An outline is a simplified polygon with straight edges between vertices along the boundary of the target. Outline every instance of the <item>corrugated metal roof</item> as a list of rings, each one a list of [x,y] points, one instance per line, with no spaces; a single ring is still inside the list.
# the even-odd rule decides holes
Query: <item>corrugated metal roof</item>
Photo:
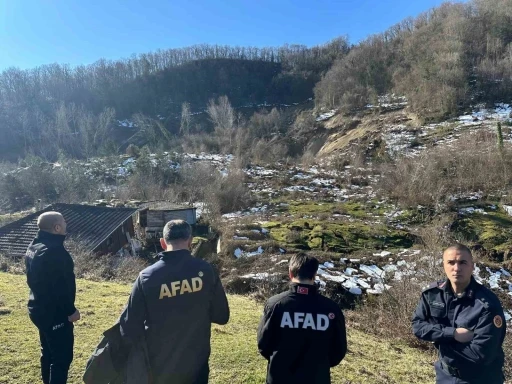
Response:
[[[14,222],[8,224],[0,228],[0,253],[12,256],[23,256],[28,246],[35,236],[38,230],[37,225],[37,218],[41,213],[49,211],[56,211],[61,213],[64,217],[67,223],[68,237],[80,242],[87,250],[94,251],[99,246],[121,225],[138,210],[134,208],[113,208],[71,204],[57,203]]]

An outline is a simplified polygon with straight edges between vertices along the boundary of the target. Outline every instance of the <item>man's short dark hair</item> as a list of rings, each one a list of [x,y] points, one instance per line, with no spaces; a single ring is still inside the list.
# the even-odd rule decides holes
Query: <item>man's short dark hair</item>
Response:
[[[292,256],[289,263],[289,269],[293,277],[303,280],[309,280],[313,279],[318,270],[319,262],[315,257],[306,255],[305,253],[299,253]]]
[[[192,233],[192,229],[190,225],[186,221],[182,220],[170,220],[165,226],[163,230],[163,238],[166,243],[169,244],[174,241],[181,240],[187,240],[191,237]]]
[[[461,253],[465,253],[468,255],[472,258],[473,258],[471,250],[466,246],[462,244],[458,243],[455,244],[447,248],[443,253],[449,250],[451,250],[456,251]]]

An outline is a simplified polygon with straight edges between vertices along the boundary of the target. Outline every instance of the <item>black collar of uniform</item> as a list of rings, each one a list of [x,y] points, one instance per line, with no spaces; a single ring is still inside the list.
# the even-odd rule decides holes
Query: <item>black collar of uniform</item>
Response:
[[[466,298],[472,299],[474,298],[476,290],[478,289],[479,285],[478,283],[473,276],[472,276],[469,284],[465,290],[461,298],[468,297]],[[445,279],[444,281],[439,284],[439,288],[443,290],[445,292],[450,294],[454,296],[456,296],[454,292],[450,282],[449,279]]]
[[[37,239],[59,245],[63,245],[64,242],[66,238],[66,235],[54,234],[45,231],[39,230],[37,234]]]
[[[304,295],[312,295],[317,293],[317,287],[314,285],[298,283],[291,283],[290,286],[290,290],[293,292]]]
[[[161,260],[166,260],[174,258],[181,257],[191,256],[191,252],[189,250],[185,249],[180,249],[182,250],[170,251],[166,251],[162,252],[158,255]]]

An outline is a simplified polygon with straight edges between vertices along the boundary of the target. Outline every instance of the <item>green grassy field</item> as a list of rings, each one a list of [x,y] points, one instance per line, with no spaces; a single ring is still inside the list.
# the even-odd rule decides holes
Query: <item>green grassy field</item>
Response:
[[[430,356],[401,344],[381,340],[349,328],[349,352],[342,364],[333,370],[333,383],[347,384],[351,383],[432,383],[434,379]],[[26,301],[28,293],[24,277],[0,272],[0,384],[33,384],[39,382],[39,350],[37,333],[26,313]],[[258,353],[256,347],[256,330],[261,312],[261,306],[248,298],[237,296],[229,296],[232,316],[229,324],[225,326],[214,326],[212,334],[211,383],[264,383],[266,362]],[[69,383],[81,383],[81,377],[87,360],[100,338],[103,331],[115,322],[125,304],[130,290],[130,286],[112,283],[100,283],[78,280],[77,305],[84,317],[75,327],[75,357],[70,373]]]

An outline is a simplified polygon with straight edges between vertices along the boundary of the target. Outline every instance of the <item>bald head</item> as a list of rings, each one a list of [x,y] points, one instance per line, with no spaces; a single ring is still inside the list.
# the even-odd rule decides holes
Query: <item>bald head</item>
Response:
[[[50,233],[55,234],[66,235],[66,223],[64,217],[59,212],[49,211],[51,212],[46,212],[42,214],[38,217],[37,223],[39,230]]]

